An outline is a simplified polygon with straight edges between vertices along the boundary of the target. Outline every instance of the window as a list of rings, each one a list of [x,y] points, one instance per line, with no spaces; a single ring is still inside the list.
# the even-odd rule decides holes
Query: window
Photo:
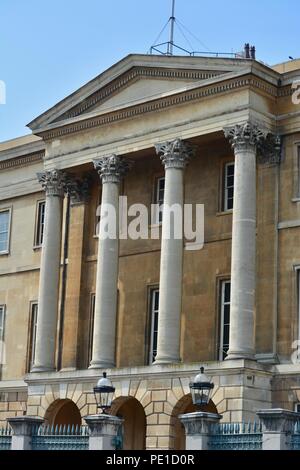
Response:
[[[223,209],[224,211],[228,211],[233,209],[234,184],[234,164],[235,163],[231,162],[225,164],[224,173],[224,186],[223,205]]]
[[[97,239],[99,236],[100,225],[101,209],[101,205],[102,193],[100,189],[97,199],[97,201],[96,214],[94,222],[94,235]]]
[[[7,254],[9,251],[9,241],[10,227],[11,211],[10,209],[0,210],[0,254]]]
[[[90,313],[89,330],[89,334],[88,353],[88,362],[87,360],[88,365],[88,367],[92,359],[93,342],[94,326],[95,303],[95,295],[96,294],[92,293],[90,299]]]
[[[221,295],[220,304],[220,339],[219,356],[219,360],[223,360],[226,358],[229,347],[229,338],[230,316],[230,304],[231,284],[232,283],[228,280],[221,282],[220,291]]]
[[[30,305],[30,313],[29,334],[29,343],[28,352],[27,371],[30,372],[34,364],[35,353],[36,345],[37,320],[38,310],[38,303],[33,301]]]
[[[297,311],[298,319],[297,317],[298,323],[298,342],[300,339],[300,267],[297,267],[296,269],[297,291]],[[300,344],[298,347],[298,351],[299,350]]]
[[[297,197],[300,198],[300,146],[298,147],[297,164]]]
[[[300,413],[300,403],[295,403],[295,412]]]
[[[4,341],[5,325],[5,305],[0,305],[0,341],[2,342]]]
[[[45,219],[45,201],[38,201],[37,206],[36,230],[35,235],[35,239],[34,244],[37,248],[38,247],[42,246],[43,240],[44,231]]]
[[[155,184],[154,204],[158,205],[158,209],[155,215],[155,222],[153,223],[161,223],[163,214],[162,212],[162,208],[164,200],[165,181],[165,177],[160,177],[156,179]]]
[[[2,370],[2,365],[5,364],[5,347],[4,343],[5,335],[5,322],[6,310],[5,305],[0,305],[0,378],[1,380]]]
[[[152,289],[150,292],[150,336],[149,359],[149,364],[152,364],[154,362],[157,352],[158,323],[159,303],[159,289]]]

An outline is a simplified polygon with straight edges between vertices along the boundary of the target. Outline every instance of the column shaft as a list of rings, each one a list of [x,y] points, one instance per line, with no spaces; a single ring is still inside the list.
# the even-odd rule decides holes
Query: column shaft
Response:
[[[91,367],[114,367],[115,363],[115,345],[116,323],[117,301],[118,271],[119,245],[119,239],[101,238],[105,229],[104,224],[100,222],[100,236],[98,248],[98,256],[96,280],[95,308],[94,323],[93,353]],[[103,185],[102,194],[102,199],[101,218],[105,215],[102,209],[105,204],[110,204],[116,209],[116,218],[118,221],[119,185],[116,183],[107,183]]]
[[[39,292],[38,301],[38,312],[35,356],[33,370],[35,372],[51,370],[55,369],[55,352],[57,324],[59,289],[60,259],[61,254],[62,202],[62,198],[64,193],[62,177],[64,175],[54,170],[53,172],[48,172],[39,175],[39,179],[46,191],[45,222],[43,242],[41,258]]]
[[[99,239],[96,284],[94,328],[92,360],[89,368],[106,368],[115,366],[116,332],[117,300],[118,272],[119,246],[119,185],[122,178],[128,168],[128,163],[115,155],[93,162],[98,170],[103,183],[102,188],[102,194]],[[114,229],[111,233],[108,224],[108,209],[115,220],[110,219],[114,225]]]
[[[180,362],[180,333],[181,319],[182,285],[183,243],[183,175],[184,169],[192,153],[192,148],[187,144],[178,139],[177,140],[156,146],[157,152],[162,155],[161,158],[165,167],[165,186],[162,229],[161,260],[160,265],[160,283],[157,354],[155,364]],[[172,206],[174,207],[177,217],[172,215]],[[181,233],[177,233],[180,229]]]
[[[246,122],[245,126],[237,126],[224,134],[231,139],[235,154],[235,171],[232,236],[231,284],[230,326],[229,349],[227,359],[234,359],[243,358],[254,359],[255,353],[255,345],[254,330],[255,320],[254,316],[255,308],[256,260],[256,147],[263,135],[256,126]]]

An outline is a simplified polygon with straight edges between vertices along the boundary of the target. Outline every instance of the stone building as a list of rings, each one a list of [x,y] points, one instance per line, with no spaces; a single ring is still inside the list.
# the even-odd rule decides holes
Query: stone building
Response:
[[[129,55],[31,122],[32,135],[0,143],[0,337],[2,348],[0,391],[0,420],[26,413],[43,417],[50,424],[79,424],[84,416],[97,412],[92,388],[105,369],[116,388],[111,413],[124,417],[124,446],[128,449],[182,449],[186,443],[178,415],[193,410],[188,384],[202,365],[215,384],[209,408],[222,414],[224,423],[253,419],[257,409],[279,407],[294,410],[300,400],[300,368],[297,359],[297,344],[300,326],[300,108],[296,81],[300,73],[300,60],[270,67],[254,59]],[[97,234],[100,216],[96,209],[102,201],[113,205],[118,213],[118,195],[127,196],[127,205],[144,204],[149,210],[152,203],[204,204],[204,246],[191,250],[186,241],[162,237],[167,221],[159,212],[150,219],[148,229],[161,233],[159,238],[99,240]]]

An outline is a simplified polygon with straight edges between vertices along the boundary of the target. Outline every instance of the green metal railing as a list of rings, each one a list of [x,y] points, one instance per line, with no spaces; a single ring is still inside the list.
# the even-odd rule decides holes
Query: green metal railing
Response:
[[[0,451],[3,450],[10,450],[11,446],[12,430],[11,428],[7,426],[7,427],[0,428]]]
[[[213,428],[209,441],[209,450],[262,450],[262,431],[261,424],[255,422],[253,423],[228,423],[216,424]]]
[[[87,426],[78,426],[63,425],[59,426],[41,426],[36,428],[32,438],[32,450],[88,450],[89,446],[89,432]]]
[[[300,421],[298,421],[295,423],[293,435],[291,435],[290,442],[290,450],[300,450]]]

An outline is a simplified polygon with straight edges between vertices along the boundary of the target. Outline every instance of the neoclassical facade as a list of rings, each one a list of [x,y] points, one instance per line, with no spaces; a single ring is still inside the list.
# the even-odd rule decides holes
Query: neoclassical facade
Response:
[[[194,410],[188,386],[202,365],[215,385],[208,409],[222,414],[224,423],[255,419],[256,410],[280,407],[295,410],[300,402],[300,367],[297,354],[300,326],[300,105],[295,97],[295,81],[299,78],[300,64],[297,60],[271,67],[251,59],[129,55],[27,125],[33,134],[0,144],[0,334],[2,357],[0,388],[0,421],[24,413],[41,416],[50,424],[80,424],[83,417],[97,411],[92,388],[105,370],[116,388],[111,413],[124,417],[124,449],[184,449],[184,432],[177,415]],[[203,243],[191,243],[183,230],[187,204],[195,211],[200,205],[204,214]],[[147,224],[137,237],[124,236],[124,207],[119,204],[126,199],[127,227],[138,215],[137,204],[148,210]],[[115,213],[115,237],[106,236],[107,206]],[[179,207],[179,219],[168,215],[168,207]]]

